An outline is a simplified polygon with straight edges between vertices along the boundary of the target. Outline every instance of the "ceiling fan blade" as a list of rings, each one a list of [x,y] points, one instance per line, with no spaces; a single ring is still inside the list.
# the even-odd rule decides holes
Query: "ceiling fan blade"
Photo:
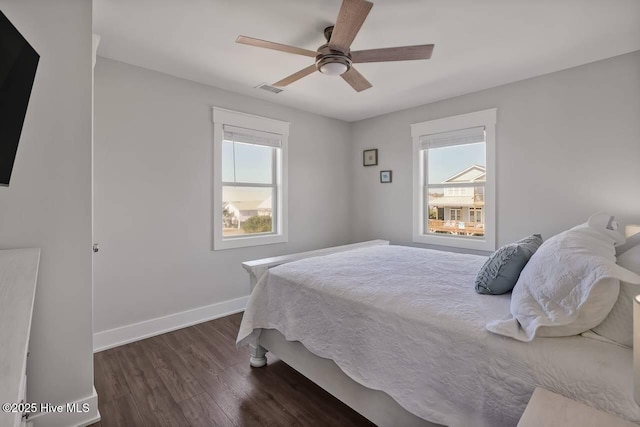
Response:
[[[317,52],[292,46],[282,44],[263,40],[240,35],[236,38],[236,43],[239,43],[259,47],[295,54],[316,58]]]
[[[343,0],[341,8],[329,42],[329,48],[343,52],[347,52],[369,13],[373,5],[371,2],[363,0]]]
[[[390,61],[398,61],[415,60],[430,59],[434,48],[434,44],[430,44],[426,45],[422,45],[386,48],[356,51],[351,53],[353,63],[383,62]]]
[[[344,80],[352,86],[352,88],[358,92],[365,90],[372,87],[371,83],[364,78],[355,68],[351,67],[348,71],[341,75]]]
[[[316,71],[317,69],[315,63],[314,65],[309,66],[273,84],[273,86],[279,87],[283,87],[288,85]]]

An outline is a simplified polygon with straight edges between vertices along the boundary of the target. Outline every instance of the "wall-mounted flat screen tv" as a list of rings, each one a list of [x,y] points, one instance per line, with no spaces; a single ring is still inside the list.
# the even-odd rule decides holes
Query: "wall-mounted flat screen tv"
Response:
[[[0,185],[8,187],[11,176],[23,125],[39,59],[39,55],[0,10]]]

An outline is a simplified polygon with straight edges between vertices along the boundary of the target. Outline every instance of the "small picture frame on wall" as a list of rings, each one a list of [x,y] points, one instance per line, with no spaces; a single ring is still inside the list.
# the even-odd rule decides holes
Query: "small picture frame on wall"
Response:
[[[363,150],[363,166],[373,166],[378,165],[378,150],[376,149],[371,149],[367,150]]]
[[[391,183],[392,181],[392,171],[390,170],[386,170],[384,171],[380,171],[380,183]]]

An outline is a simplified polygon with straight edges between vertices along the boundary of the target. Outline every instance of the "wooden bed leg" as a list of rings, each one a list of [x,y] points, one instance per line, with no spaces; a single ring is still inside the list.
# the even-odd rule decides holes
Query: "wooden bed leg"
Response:
[[[258,344],[249,344],[250,357],[250,363],[251,367],[259,368],[264,366],[267,364],[266,351],[263,347]]]

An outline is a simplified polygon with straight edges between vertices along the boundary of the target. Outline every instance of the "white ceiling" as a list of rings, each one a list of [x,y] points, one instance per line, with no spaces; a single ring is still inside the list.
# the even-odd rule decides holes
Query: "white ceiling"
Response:
[[[315,73],[287,87],[285,91],[277,95],[253,88],[263,82],[272,83],[311,64],[312,58],[236,44],[235,39],[240,34],[314,50],[324,43],[323,28],[334,23],[342,0],[94,0],[94,32],[102,37],[98,55],[343,120],[354,121],[568,68],[640,49],[640,0],[374,0],[374,6],[352,46],[352,50],[435,43],[432,60],[357,65],[358,70],[373,84],[373,88],[357,94],[340,78]]]

